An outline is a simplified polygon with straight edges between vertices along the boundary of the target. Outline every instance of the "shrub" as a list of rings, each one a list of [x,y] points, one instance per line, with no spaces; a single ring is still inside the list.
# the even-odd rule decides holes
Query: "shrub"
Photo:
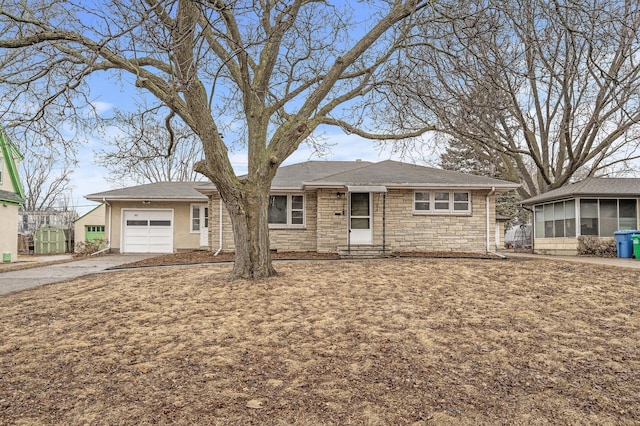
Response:
[[[77,243],[75,247],[75,254],[79,256],[85,256],[90,255],[99,251],[106,247],[106,239],[92,239],[94,240],[89,240]]]
[[[578,239],[578,255],[585,256],[610,257],[617,257],[617,246],[615,238],[601,238],[594,236],[580,236]]]

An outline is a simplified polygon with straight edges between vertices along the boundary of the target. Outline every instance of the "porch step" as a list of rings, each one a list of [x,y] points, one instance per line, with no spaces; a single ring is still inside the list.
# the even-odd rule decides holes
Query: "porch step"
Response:
[[[382,245],[352,245],[351,246],[343,245],[337,247],[339,256],[343,258],[359,259],[368,258],[377,258],[386,257],[391,255],[391,248],[387,246],[383,249]]]

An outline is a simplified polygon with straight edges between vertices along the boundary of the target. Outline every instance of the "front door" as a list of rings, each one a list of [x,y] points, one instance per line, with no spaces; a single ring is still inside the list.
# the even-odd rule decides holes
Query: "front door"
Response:
[[[350,194],[350,215],[349,220],[350,244],[372,244],[373,238],[372,232],[371,203],[371,197],[370,193],[359,193],[355,192]]]
[[[200,218],[202,226],[200,228],[200,247],[206,247],[209,245],[208,230],[209,211],[207,206],[200,206]]]

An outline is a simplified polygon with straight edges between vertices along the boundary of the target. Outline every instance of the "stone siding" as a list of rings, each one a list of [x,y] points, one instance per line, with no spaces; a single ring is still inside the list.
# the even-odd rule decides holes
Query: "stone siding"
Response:
[[[317,237],[316,235],[317,223],[315,212],[317,208],[317,195],[315,191],[310,191],[305,193],[305,224],[304,228],[271,228],[269,232],[270,246],[272,250],[283,251],[316,251],[317,247],[316,245]],[[210,213],[209,230],[209,243],[212,251],[217,251],[220,247],[220,241],[219,216],[220,208],[219,206],[220,198],[217,194],[210,197],[209,208]],[[235,248],[231,219],[225,206],[223,204],[223,227],[222,252],[233,252]]]
[[[347,195],[343,189],[338,190],[334,189],[322,189],[318,191],[317,232],[317,251],[321,253],[336,253],[338,245],[347,245],[347,214],[348,204]],[[340,197],[336,196],[339,192]]]
[[[578,254],[578,241],[576,237],[570,238],[536,238],[534,245],[534,252],[538,254],[551,255],[569,255],[573,256]]]
[[[387,194],[386,207],[386,243],[394,253],[417,251],[446,251],[469,252],[487,252],[487,230],[489,234],[489,247],[495,247],[495,196],[490,196],[490,204],[489,231],[487,229],[485,197],[489,191],[471,191],[471,214],[454,215],[434,214],[413,214],[413,190],[395,190],[391,189]]]
[[[440,214],[422,215],[413,213],[413,190],[389,189],[386,194],[373,193],[372,205],[373,244],[382,245],[384,240],[385,246],[394,252],[433,251],[486,252],[487,232],[489,232],[489,247],[495,248],[495,196],[490,196],[490,206],[489,229],[487,230],[485,199],[488,191],[471,191],[472,214],[446,215]],[[347,195],[343,189],[321,189],[305,193],[305,216],[306,224],[303,229],[289,228],[276,228],[270,229],[271,248],[280,251],[316,251],[322,253],[337,253],[337,247],[348,243],[347,213],[348,205]],[[219,238],[219,196],[213,195],[210,201],[210,215],[209,238],[211,250],[216,251],[220,247]],[[226,210],[223,206],[223,233],[222,250],[226,252],[234,250],[233,236],[230,218]],[[383,222],[383,211],[386,217]]]

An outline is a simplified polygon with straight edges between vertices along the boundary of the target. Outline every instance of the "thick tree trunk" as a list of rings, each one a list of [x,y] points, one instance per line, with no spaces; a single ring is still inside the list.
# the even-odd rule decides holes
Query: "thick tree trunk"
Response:
[[[230,215],[232,223],[235,243],[235,264],[229,279],[245,279],[266,278],[278,274],[272,265],[269,243],[268,216],[268,209],[269,195],[268,190],[262,190],[257,187],[247,187],[243,194],[243,198],[234,202],[227,203],[227,209]]]

